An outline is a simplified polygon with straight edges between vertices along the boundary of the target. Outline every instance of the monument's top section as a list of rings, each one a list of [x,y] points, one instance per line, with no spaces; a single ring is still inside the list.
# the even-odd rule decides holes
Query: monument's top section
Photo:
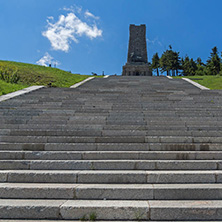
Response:
[[[146,25],[144,24],[138,25],[132,24],[129,26],[136,27],[145,26],[146,28]]]
[[[127,63],[146,63],[148,62],[147,55],[146,36],[146,25],[143,24],[138,26],[133,24],[131,25],[130,26],[130,36],[129,41],[128,56]]]

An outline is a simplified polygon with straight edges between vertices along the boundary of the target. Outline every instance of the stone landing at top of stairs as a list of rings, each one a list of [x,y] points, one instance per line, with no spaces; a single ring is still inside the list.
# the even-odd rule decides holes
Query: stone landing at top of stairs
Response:
[[[105,79],[94,79],[75,89],[45,88],[0,103],[0,221],[6,222],[25,221],[81,221],[85,220],[122,221],[222,221],[222,91],[202,91],[189,83],[179,79],[172,80],[162,77],[110,77]]]

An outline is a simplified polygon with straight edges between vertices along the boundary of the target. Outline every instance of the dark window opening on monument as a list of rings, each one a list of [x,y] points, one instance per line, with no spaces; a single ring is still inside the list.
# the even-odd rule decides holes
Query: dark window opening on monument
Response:
[[[136,75],[137,76],[141,75],[140,74],[137,70]]]

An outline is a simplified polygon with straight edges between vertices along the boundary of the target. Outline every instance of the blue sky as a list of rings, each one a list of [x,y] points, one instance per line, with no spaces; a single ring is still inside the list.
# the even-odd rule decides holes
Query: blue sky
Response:
[[[58,64],[57,67],[74,73],[89,74],[93,72],[100,74],[105,70],[105,74],[121,74],[122,67],[126,61],[130,24],[146,24],[147,28],[148,54],[149,61],[151,61],[152,55],[157,51],[160,55],[171,44],[174,50],[179,51],[181,56],[189,55],[195,59],[199,56],[205,61],[210,54],[211,49],[216,45],[221,53],[222,49],[222,35],[221,20],[222,0],[0,0],[0,60],[9,60],[21,62],[46,64],[50,61]]]

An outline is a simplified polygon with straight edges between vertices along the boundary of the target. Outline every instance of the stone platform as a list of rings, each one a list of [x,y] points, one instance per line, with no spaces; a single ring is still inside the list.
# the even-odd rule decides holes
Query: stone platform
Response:
[[[0,221],[5,222],[26,221],[81,221],[85,220],[122,221],[222,221],[222,91],[201,90],[183,80],[177,79],[172,80],[164,77],[111,77],[104,79],[96,78],[75,89],[44,88],[0,103]]]

